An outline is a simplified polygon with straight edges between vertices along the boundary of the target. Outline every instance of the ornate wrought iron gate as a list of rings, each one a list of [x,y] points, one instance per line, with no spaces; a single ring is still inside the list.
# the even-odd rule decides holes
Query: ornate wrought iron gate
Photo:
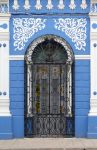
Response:
[[[26,79],[27,82],[25,88],[26,86],[25,92],[26,90],[25,101],[25,135],[28,136],[44,136],[48,137],[57,136],[73,136],[74,132],[74,120],[72,102],[72,63],[68,61],[67,60],[66,52],[65,54],[64,51],[63,47],[61,46],[57,43],[57,47],[55,42],[50,40],[46,40],[48,41],[43,42],[41,46],[39,44],[36,48],[37,50],[37,54],[35,50],[35,52],[31,58],[34,62],[33,64],[31,63],[27,64],[26,67],[27,78]],[[40,50],[40,46],[43,52],[39,54]],[[45,54],[46,57],[43,57],[44,52]],[[53,47],[53,52],[52,49],[52,45]],[[59,47],[60,49],[60,54],[59,51]],[[65,58],[63,56],[64,54]]]

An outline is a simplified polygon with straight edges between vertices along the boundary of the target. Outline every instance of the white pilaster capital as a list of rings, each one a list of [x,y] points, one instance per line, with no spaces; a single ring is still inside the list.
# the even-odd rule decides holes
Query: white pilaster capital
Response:
[[[90,20],[94,20],[97,19],[97,13],[89,13],[90,19]]]
[[[0,13],[0,17],[5,18],[3,17],[10,18],[12,16],[10,15],[12,14],[8,13],[3,14],[5,13]]]

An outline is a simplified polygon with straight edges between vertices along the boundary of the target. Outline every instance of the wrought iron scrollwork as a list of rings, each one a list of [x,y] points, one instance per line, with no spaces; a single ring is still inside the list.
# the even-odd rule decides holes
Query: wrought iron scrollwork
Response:
[[[46,41],[47,39],[48,41],[54,39],[52,40],[56,42],[56,43],[61,45],[61,47],[63,47],[65,52],[66,52],[68,57],[66,58],[68,58],[67,61],[67,62],[72,63],[74,59],[73,52],[72,53],[71,48],[63,38],[53,35],[47,35],[40,37],[34,40],[30,46],[29,45],[28,50],[26,54],[25,59],[28,64],[31,63],[29,64],[33,63],[32,56],[35,49],[38,45]]]

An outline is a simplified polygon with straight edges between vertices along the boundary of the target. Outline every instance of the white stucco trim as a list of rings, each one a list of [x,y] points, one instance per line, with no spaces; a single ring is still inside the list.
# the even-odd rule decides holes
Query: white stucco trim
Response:
[[[24,60],[24,55],[10,55],[9,58],[9,60]]]
[[[9,108],[10,103],[9,98],[10,97],[6,97],[6,99],[3,95],[1,98],[0,96],[0,116],[11,116],[11,114]]]
[[[88,60],[86,59],[90,60],[91,59],[90,55],[75,55],[75,59],[78,60]],[[9,58],[9,60],[24,60],[24,55],[10,55]]]
[[[97,0],[91,0],[91,4],[96,3],[97,3]]]
[[[10,14],[0,14],[0,26],[1,24],[0,29],[0,116],[11,116],[10,109],[10,105],[9,90],[9,41],[10,37],[9,28]],[[5,25],[5,28],[4,28],[1,26]]]
[[[90,61],[91,57],[90,55],[75,55],[75,59],[78,60],[85,60],[89,59]]]
[[[97,29],[95,28],[93,28],[93,24],[97,24],[97,13],[90,13],[90,46],[91,60],[90,71],[91,75],[90,73],[91,81],[91,86],[90,86],[91,88],[90,95],[91,93],[90,98],[90,107],[89,116],[97,116]],[[93,3],[97,3],[97,0],[92,0]]]

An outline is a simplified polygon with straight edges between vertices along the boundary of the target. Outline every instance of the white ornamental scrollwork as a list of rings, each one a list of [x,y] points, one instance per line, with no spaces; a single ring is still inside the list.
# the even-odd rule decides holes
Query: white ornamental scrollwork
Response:
[[[80,18],[81,19],[75,18],[64,18],[66,19],[61,18],[59,19],[54,19],[55,23],[55,29],[59,30],[63,32],[70,38],[71,38],[73,43],[75,43],[75,48],[78,50],[84,50],[85,52],[86,42],[86,37],[87,39],[86,32],[86,27],[87,23],[86,19]]]
[[[14,25],[13,30],[14,34],[13,35],[14,43],[14,47],[16,47],[15,50],[23,50],[25,46],[25,43],[28,42],[28,39],[31,38],[32,34],[33,35],[40,30],[44,29],[45,27],[45,23],[46,19],[36,18],[38,19],[32,18],[14,18],[13,21],[13,27]]]

